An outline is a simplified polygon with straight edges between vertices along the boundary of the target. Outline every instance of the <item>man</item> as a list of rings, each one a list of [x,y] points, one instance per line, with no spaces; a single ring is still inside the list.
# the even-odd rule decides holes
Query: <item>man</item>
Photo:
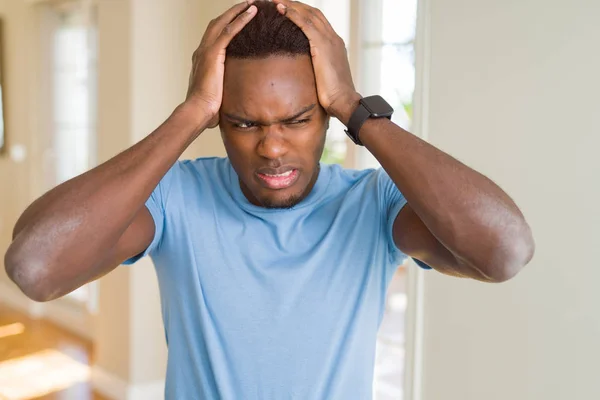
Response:
[[[375,340],[384,305],[385,290],[397,266],[407,255],[443,273],[497,283],[511,278],[533,257],[534,245],[529,227],[513,201],[491,181],[389,121],[390,108],[381,98],[361,98],[354,88],[344,45],[320,11],[295,1],[240,3],[211,22],[194,57],[187,98],[159,128],[142,141],[98,167],[55,188],[32,204],[16,223],[13,242],[5,257],[8,274],[33,300],[45,301],[57,298],[105,274],[122,263],[129,264],[148,254],[153,257],[160,285],[163,317],[169,350],[166,395],[168,399],[365,399],[371,398]],[[350,136],[376,157],[384,169],[355,171],[319,164],[330,115],[347,125]],[[176,162],[183,150],[207,128],[219,125],[228,157]]]

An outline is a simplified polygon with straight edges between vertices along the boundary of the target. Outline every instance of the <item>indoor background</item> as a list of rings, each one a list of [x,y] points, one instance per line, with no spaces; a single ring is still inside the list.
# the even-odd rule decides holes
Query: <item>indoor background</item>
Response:
[[[379,337],[373,394],[376,400],[588,400],[600,399],[600,290],[600,210],[600,112],[600,3],[596,0],[315,0],[307,2],[322,9],[346,42],[357,87],[363,95],[382,94],[396,108],[396,122],[494,180],[514,198],[531,225],[537,245],[536,257],[514,280],[497,285],[457,279],[418,269],[410,263],[400,267],[391,285]],[[0,198],[0,254],[4,254],[11,240],[12,226],[27,205],[50,188],[104,161],[144,137],[162,123],[185,96],[192,55],[209,21],[230,6],[233,1],[185,0],[0,0],[1,39]],[[99,281],[55,302],[39,304],[25,298],[0,267],[0,399],[159,399],[163,397],[166,351],[155,272],[148,258],[131,267],[121,267]],[[340,124],[332,124],[323,161],[340,163],[349,168],[376,167],[373,157],[349,144]],[[218,131],[206,132],[185,152],[184,158],[225,155]]]

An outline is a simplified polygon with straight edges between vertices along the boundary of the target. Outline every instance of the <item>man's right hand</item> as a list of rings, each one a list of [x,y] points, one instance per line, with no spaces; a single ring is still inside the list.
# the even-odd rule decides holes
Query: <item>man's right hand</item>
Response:
[[[178,107],[169,118],[147,137],[125,151],[91,170],[62,184],[48,192],[28,207],[17,221],[13,233],[13,240],[4,258],[7,274],[28,297],[37,301],[48,301],[62,296],[110,272],[125,260],[142,253],[152,243],[156,230],[155,222],[145,203],[164,176],[199,133],[199,128],[190,117],[203,116],[202,128],[218,124],[218,114],[222,100],[225,52],[231,40],[256,14],[257,10],[249,1],[235,6],[211,22],[200,45],[194,54],[188,94],[183,107]]]
[[[210,22],[199,46],[193,55],[192,60],[193,64],[189,80],[189,85],[186,102],[191,104],[209,113],[210,117],[209,127],[216,127],[219,121],[219,110],[221,106],[223,91],[224,68],[226,55],[226,49],[230,42],[256,14],[257,8],[251,5],[255,0],[248,0],[234,6],[217,18]]]

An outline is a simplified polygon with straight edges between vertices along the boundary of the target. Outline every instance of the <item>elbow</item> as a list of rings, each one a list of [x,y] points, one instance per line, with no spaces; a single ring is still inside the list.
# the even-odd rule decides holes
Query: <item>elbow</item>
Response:
[[[47,271],[47,266],[42,262],[33,258],[24,257],[20,253],[13,242],[6,253],[4,259],[5,269],[8,276],[28,298],[37,302],[46,302],[54,299],[53,293],[48,286]]]
[[[493,267],[489,267],[485,274],[488,279],[489,283],[503,283],[508,281],[516,277],[518,273],[522,270],[525,264],[517,262],[503,262],[505,263],[493,265]]]
[[[505,240],[503,245],[499,248],[498,255],[492,258],[494,261],[489,264],[485,272],[491,283],[502,283],[512,279],[532,260],[535,252],[535,242],[531,230],[527,224],[523,229],[521,234],[517,235],[512,235],[512,237]]]

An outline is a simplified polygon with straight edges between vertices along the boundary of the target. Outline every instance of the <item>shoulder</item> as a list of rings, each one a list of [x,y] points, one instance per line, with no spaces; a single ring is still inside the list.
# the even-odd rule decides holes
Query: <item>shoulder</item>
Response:
[[[178,176],[178,180],[182,183],[189,184],[197,184],[205,181],[211,183],[219,180],[223,180],[227,178],[229,171],[229,162],[227,158],[213,157],[203,157],[194,159],[182,160],[178,161],[173,168]]]
[[[228,180],[228,160],[224,158],[212,157],[207,158],[202,158],[182,160],[177,161],[168,172],[163,179],[165,188],[173,192],[189,193],[207,190],[214,190],[216,186],[223,187]]]
[[[332,183],[336,184],[340,189],[357,189],[370,192],[374,194],[380,194],[395,187],[386,171],[382,168],[370,168],[361,170],[344,168],[338,165],[330,165],[331,171]]]
[[[212,172],[225,169],[227,166],[228,161],[227,158],[217,157],[201,157],[201,158],[181,160],[176,163],[183,172],[194,172],[201,173]]]
[[[339,191],[358,194],[363,198],[377,199],[384,202],[388,199],[394,199],[403,197],[396,186],[393,182],[388,174],[382,167],[359,170],[342,168],[339,164],[331,167],[332,183]]]
[[[322,164],[322,168],[328,168],[330,172],[331,178],[334,182],[346,183],[352,186],[359,183],[368,181],[374,178],[378,170],[372,169],[364,169],[362,170],[345,168],[337,164]]]
[[[171,216],[184,214],[193,205],[194,209],[211,207],[221,204],[230,197],[230,187],[231,177],[228,160],[223,158],[212,157],[180,160],[175,163],[161,181],[158,190],[161,196],[165,209]]]

